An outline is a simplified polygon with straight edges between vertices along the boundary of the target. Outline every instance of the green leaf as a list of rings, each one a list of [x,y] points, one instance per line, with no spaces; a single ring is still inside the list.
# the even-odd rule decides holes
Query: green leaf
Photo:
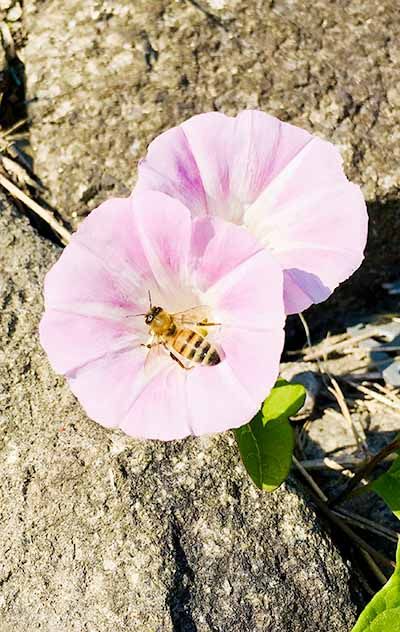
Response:
[[[294,434],[288,418],[297,413],[304,403],[306,394],[304,387],[299,384],[289,384],[284,379],[279,379],[260,410],[250,423],[234,430],[242,460],[249,475],[257,487],[269,492],[273,491],[287,478],[291,465],[294,442]]]
[[[360,616],[352,632],[400,632],[400,541],[397,547],[396,563],[396,567],[392,576],[382,589],[375,595],[363,611]]]
[[[384,473],[371,483],[369,487],[381,496],[396,516],[396,517],[400,519],[400,457],[398,452],[398,455],[387,472]]]
[[[267,421],[281,417],[286,417],[286,419],[295,415],[304,404],[306,395],[305,387],[301,384],[291,384],[280,377],[264,402],[262,408],[263,418]]]

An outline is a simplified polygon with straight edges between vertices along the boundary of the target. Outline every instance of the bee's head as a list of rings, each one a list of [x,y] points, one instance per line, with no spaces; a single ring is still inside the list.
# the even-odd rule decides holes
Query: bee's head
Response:
[[[161,307],[154,306],[149,310],[145,316],[145,322],[147,325],[151,325],[155,317],[162,311]]]

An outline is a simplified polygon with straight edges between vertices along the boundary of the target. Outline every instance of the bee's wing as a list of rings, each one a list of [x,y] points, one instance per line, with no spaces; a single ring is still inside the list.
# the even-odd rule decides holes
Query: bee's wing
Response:
[[[206,326],[207,322],[212,322],[212,317],[210,308],[206,306],[196,306],[184,311],[172,314],[173,319],[176,324],[186,324],[191,325]]]
[[[183,312],[178,312],[172,316],[176,325],[181,325],[185,326],[189,325],[189,329],[192,329],[203,336],[207,336],[212,331],[213,334],[218,332],[223,323],[214,322],[210,308],[205,305],[198,305],[198,306],[187,309]],[[207,331],[209,327],[210,331]]]

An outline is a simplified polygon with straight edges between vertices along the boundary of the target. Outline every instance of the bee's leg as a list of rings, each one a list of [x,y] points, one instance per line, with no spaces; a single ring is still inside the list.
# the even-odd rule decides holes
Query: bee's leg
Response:
[[[141,345],[140,346],[150,349],[159,344],[160,344],[159,340],[153,335],[151,336],[150,337],[150,342],[146,343],[148,344],[141,343]]]
[[[171,351],[170,354],[171,358],[177,362],[183,369],[188,371],[194,368],[195,367],[188,367],[184,366],[184,365]]]

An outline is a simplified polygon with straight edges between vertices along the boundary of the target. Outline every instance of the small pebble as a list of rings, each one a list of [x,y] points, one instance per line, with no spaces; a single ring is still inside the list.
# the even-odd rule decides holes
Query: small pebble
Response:
[[[3,11],[7,10],[12,6],[13,0],[0,0],[0,10],[4,10]]]
[[[400,387],[400,361],[393,361],[388,367],[384,369],[383,374],[386,383],[396,387]]]
[[[15,22],[19,20],[22,16],[22,9],[21,4],[17,3],[8,11],[7,16],[7,20],[11,22]]]

